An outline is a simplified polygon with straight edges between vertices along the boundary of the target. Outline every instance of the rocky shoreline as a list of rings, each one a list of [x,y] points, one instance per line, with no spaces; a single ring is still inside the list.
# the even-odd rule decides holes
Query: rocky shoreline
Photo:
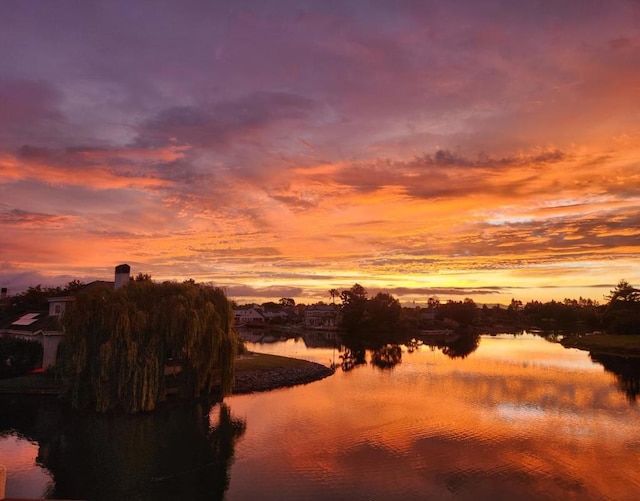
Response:
[[[334,371],[323,365],[311,362],[307,364],[297,367],[279,367],[267,369],[246,370],[236,374],[233,395],[268,391],[280,388],[290,387],[309,383],[323,379],[333,374]]]

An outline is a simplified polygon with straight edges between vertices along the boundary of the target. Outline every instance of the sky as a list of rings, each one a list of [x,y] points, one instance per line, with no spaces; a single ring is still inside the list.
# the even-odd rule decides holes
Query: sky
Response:
[[[273,1],[59,0],[53,1],[7,0],[0,3],[0,285],[15,294],[29,286],[111,279],[115,265],[129,263],[133,274],[148,273],[155,280],[194,280],[225,287],[232,300],[260,303],[290,296],[298,302],[330,301],[328,289],[344,290],[359,282],[371,293],[389,291],[405,304],[422,303],[429,297],[492,303],[586,297],[601,301],[621,278],[640,286],[640,0],[593,0]]]

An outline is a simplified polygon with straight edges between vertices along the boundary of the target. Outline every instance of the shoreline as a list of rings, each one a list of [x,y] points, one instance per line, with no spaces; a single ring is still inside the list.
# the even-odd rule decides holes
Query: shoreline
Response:
[[[565,337],[559,342],[564,348],[574,348],[590,352],[595,354],[612,355],[630,358],[640,358],[640,335],[595,334],[591,335],[574,335]]]
[[[321,364],[305,360],[275,355],[256,353],[250,353],[237,359],[233,390],[229,396],[255,393],[308,384],[325,378],[335,373],[332,369]],[[0,395],[53,396],[58,396],[60,389],[60,383],[42,373],[0,380]],[[219,394],[219,384],[212,388],[212,395]]]
[[[230,396],[262,392],[308,384],[325,378],[334,374],[333,370],[321,364],[304,360],[263,354],[253,354],[253,357],[273,357],[287,361],[297,361],[292,365],[237,369],[233,390]]]

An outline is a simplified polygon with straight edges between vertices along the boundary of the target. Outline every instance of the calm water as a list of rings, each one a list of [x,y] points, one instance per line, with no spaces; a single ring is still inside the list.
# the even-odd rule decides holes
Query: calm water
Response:
[[[464,358],[450,358],[439,349],[423,346],[410,353],[404,348],[401,363],[384,370],[367,363],[312,384],[255,395],[234,396],[213,407],[185,406],[128,420],[69,414],[52,402],[34,406],[30,399],[2,399],[0,410],[0,463],[8,466],[7,496],[107,499],[415,499],[471,500],[484,499],[638,499],[640,488],[640,411],[634,400],[639,388],[638,367],[625,360],[604,359],[594,363],[587,352],[568,350],[535,336],[482,336],[478,349]],[[341,355],[318,335],[303,339],[249,344],[251,350],[301,357],[329,365]]]

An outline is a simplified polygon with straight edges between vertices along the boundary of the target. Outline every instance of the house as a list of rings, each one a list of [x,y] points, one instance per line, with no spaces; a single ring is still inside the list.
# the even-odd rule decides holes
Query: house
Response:
[[[63,296],[47,298],[48,306],[48,311],[36,311],[24,313],[9,320],[0,326],[0,336],[4,335],[37,340],[43,345],[43,358],[42,367],[46,368],[55,365],[58,347],[64,334],[62,327],[61,320],[65,312],[76,299],[72,294]],[[95,281],[85,285],[79,290],[82,292],[98,288],[119,288],[130,280],[130,265],[123,264],[115,267],[115,282]],[[6,288],[2,292],[6,295]]]
[[[19,336],[29,338],[40,335],[61,335],[62,331],[58,316],[51,316],[44,312],[29,312],[21,315],[10,322],[5,324],[2,329],[3,334]]]
[[[317,305],[311,305],[306,308],[305,317],[305,326],[311,328],[336,329],[338,324],[338,307],[335,305],[315,304]]]
[[[64,314],[67,308],[71,303],[75,301],[75,296],[63,296],[59,297],[46,298],[49,305],[48,314],[50,317],[54,317],[61,318]]]
[[[260,326],[265,325],[267,319],[265,313],[259,307],[250,305],[249,306],[239,307],[234,309],[235,326]]]

